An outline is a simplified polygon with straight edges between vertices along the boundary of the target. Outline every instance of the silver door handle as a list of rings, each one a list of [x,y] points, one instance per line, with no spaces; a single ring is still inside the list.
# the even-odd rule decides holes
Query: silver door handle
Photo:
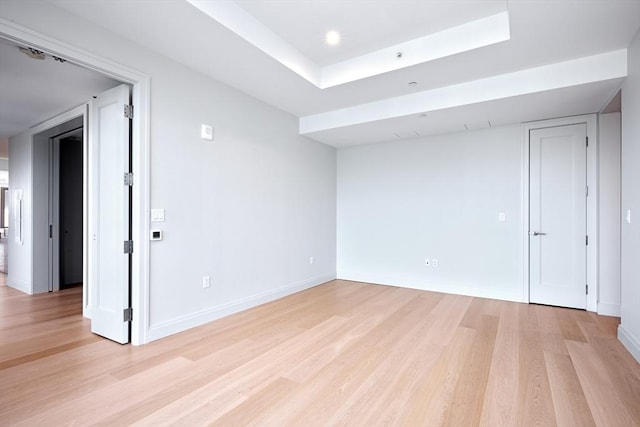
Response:
[[[545,233],[535,231],[533,232],[528,233],[533,236],[542,236],[547,234]]]

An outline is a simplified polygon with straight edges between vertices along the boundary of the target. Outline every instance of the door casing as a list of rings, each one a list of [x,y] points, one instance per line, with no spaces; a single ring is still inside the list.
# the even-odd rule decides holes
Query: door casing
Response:
[[[586,309],[593,312],[597,311],[598,293],[598,255],[597,210],[598,203],[597,182],[597,114],[591,114],[548,120],[524,123],[522,127],[523,134],[522,141],[522,179],[521,198],[522,202],[521,223],[522,265],[522,302],[529,302],[529,265],[530,261],[529,242],[529,180],[530,172],[529,161],[529,135],[531,130],[577,124],[586,124],[589,143],[587,150],[587,185],[589,189],[589,196],[587,200],[587,234],[589,238],[589,244],[587,248],[587,283],[589,287],[586,304]]]
[[[135,243],[135,250],[132,256],[132,287],[131,304],[133,311],[131,326],[131,343],[136,346],[149,342],[149,228],[149,217],[150,137],[150,76],[114,62],[97,54],[77,48],[46,35],[0,17],[0,36],[13,42],[24,44],[69,60],[77,64],[102,73],[110,77],[132,85],[132,103],[135,107],[135,114],[132,120],[132,155],[133,159],[132,170],[135,177],[135,184],[133,188],[132,219],[132,236]]]

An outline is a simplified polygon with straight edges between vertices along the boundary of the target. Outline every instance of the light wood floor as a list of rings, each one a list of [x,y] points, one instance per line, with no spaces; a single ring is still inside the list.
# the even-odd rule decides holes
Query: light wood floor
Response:
[[[0,424],[39,426],[127,425],[314,426],[340,425],[357,426],[427,426],[431,425],[484,426],[572,425],[640,426],[640,366],[615,338],[618,319],[575,310],[530,305],[341,281],[335,281],[142,347],[122,346],[89,334],[89,323],[80,316],[81,288],[30,297],[0,285]]]

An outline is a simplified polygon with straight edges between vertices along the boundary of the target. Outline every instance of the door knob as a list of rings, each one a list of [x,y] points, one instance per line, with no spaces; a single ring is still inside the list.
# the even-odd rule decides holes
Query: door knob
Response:
[[[546,235],[546,233],[534,231],[535,232],[530,232],[529,234],[533,236],[541,236]]]

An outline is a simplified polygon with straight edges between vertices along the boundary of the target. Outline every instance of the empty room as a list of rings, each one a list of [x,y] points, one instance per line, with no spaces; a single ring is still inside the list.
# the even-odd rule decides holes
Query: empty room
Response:
[[[199,426],[640,426],[640,0],[0,0],[0,426],[166,425]]]

